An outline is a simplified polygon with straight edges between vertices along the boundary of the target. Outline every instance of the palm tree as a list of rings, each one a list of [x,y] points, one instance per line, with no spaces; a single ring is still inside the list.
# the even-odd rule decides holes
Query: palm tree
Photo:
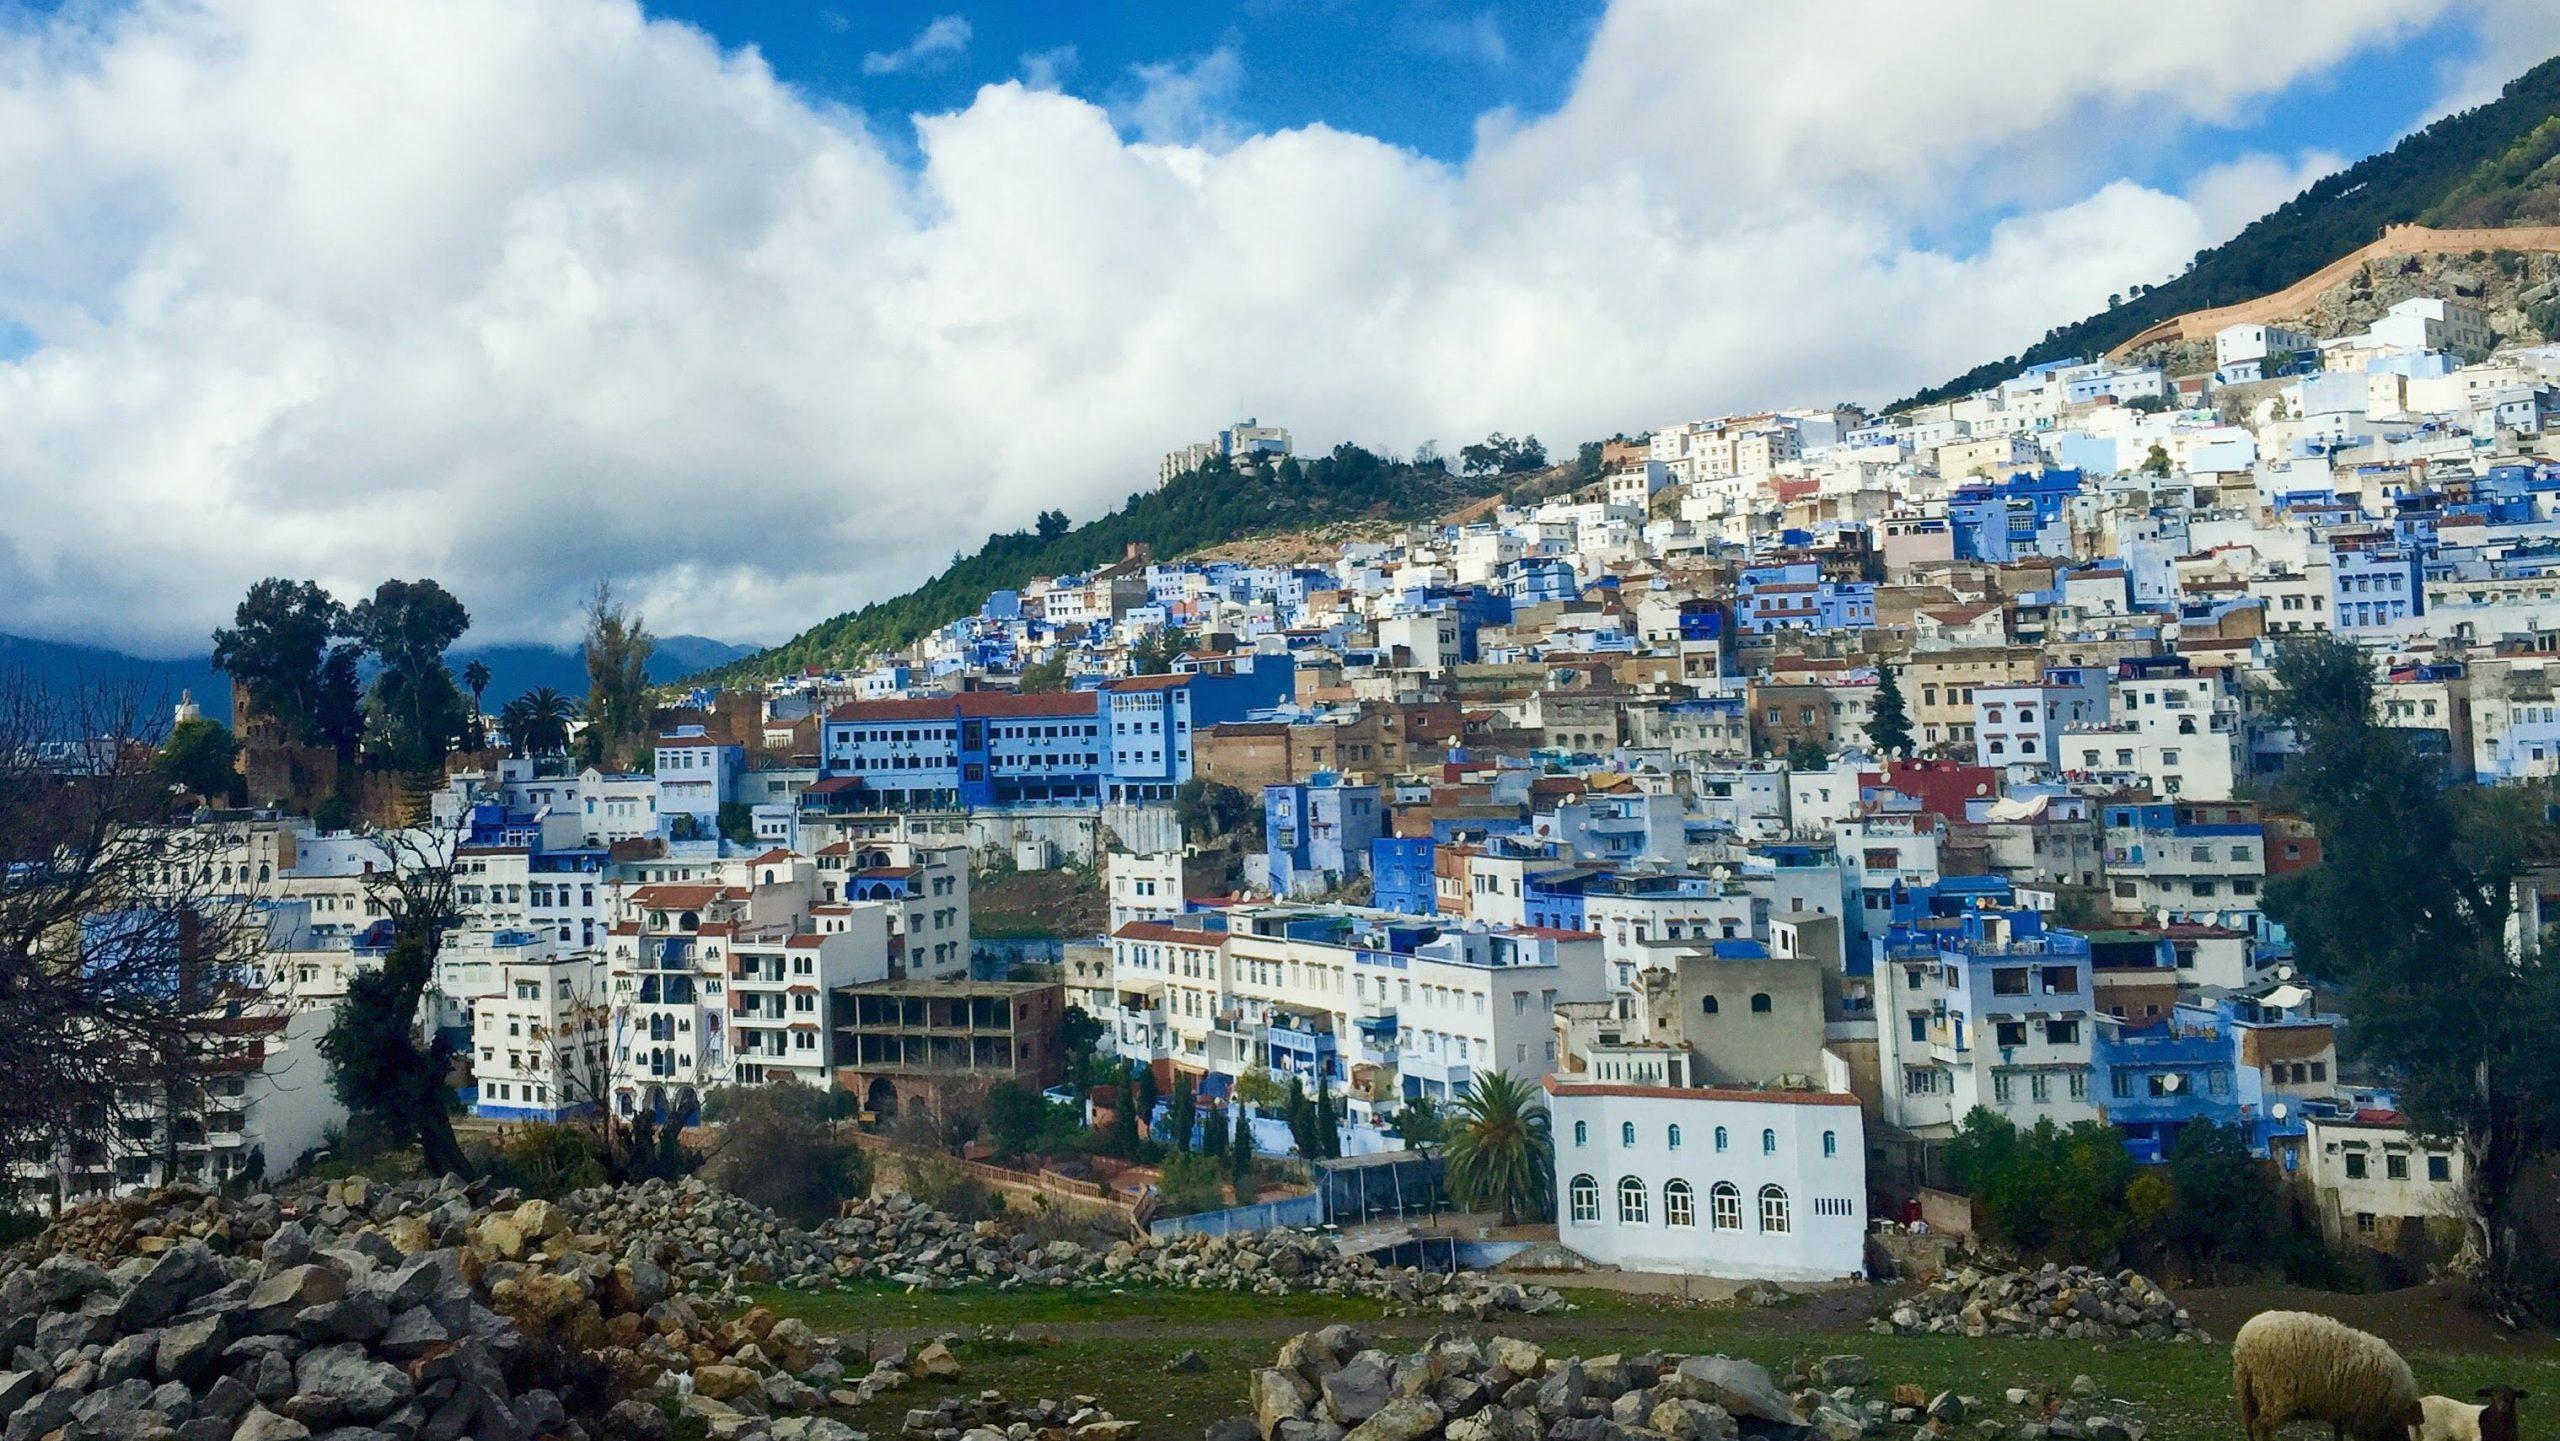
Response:
[[[520,753],[538,755],[565,752],[569,742],[569,722],[576,712],[575,704],[553,687],[543,686],[527,692],[502,708],[500,722]]]
[[[1445,1144],[1446,1182],[1452,1201],[1474,1210],[1499,1205],[1504,1226],[1517,1224],[1523,1213],[1544,1217],[1552,1211],[1552,1146],[1547,1109],[1535,1097],[1531,1085],[1500,1071],[1478,1073],[1472,1089],[1452,1105]]]
[[[472,696],[475,715],[481,712],[483,698],[493,676],[483,659],[474,658],[463,667],[462,678]]]

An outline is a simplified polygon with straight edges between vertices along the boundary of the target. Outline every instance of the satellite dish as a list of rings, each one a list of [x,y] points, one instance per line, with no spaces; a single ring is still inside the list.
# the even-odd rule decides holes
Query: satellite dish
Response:
[[[2269,1112],[2271,1119],[2281,1122],[2287,1118],[2288,1108],[2282,1101],[2272,1105]]]
[[[2180,1073],[2169,1073],[2163,1079],[2163,1091],[2175,1093],[2183,1088],[2185,1078]]]

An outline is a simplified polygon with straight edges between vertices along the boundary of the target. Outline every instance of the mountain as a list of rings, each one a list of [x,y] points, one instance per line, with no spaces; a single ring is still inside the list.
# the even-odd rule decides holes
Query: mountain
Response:
[[[1501,494],[1510,486],[1552,484],[1558,471],[1461,478],[1440,464],[1391,461],[1346,442],[1324,456],[1232,470],[1223,463],[1179,476],[1156,491],[1133,494],[1116,511],[1070,530],[1063,514],[1045,514],[1037,530],[992,534],[982,547],[913,591],[836,616],[771,649],[722,668],[706,680],[764,679],[806,665],[844,665],[897,649],[952,621],[976,613],[992,591],[1018,588],[1037,577],[1075,574],[1118,562],[1136,545],[1163,561],[1239,539],[1345,521],[1435,517],[1453,507]]]
[[[2020,355],[1993,361],[1898,402],[1893,410],[1948,400],[1988,387],[2027,366],[2064,358],[2097,356],[2165,318],[2272,293],[2373,240],[2386,225],[2415,222],[2445,228],[2560,223],[2560,56],[2510,81],[2496,101],[2437,120],[2383,153],[2315,183],[2223,244],[2197,254],[2191,267],[2174,280],[2136,292],[2100,314],[2055,329]]]
[[[0,677],[30,675],[42,692],[63,699],[100,686],[131,687],[137,704],[161,713],[189,692],[208,718],[229,722],[232,699],[227,679],[212,670],[207,658],[154,659],[93,647],[0,634]],[[477,648],[457,647],[448,658],[457,676],[471,659],[482,659],[493,673],[485,704],[493,711],[507,699],[546,684],[573,697],[585,695],[587,680],[582,651],[575,647],[503,645]],[[699,636],[660,636],[649,670],[651,680],[664,684],[754,653],[753,648]]]

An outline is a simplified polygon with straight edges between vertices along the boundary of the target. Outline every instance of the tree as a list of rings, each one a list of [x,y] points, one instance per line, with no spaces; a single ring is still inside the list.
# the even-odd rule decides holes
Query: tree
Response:
[[[1318,1085],[1313,1102],[1318,1154],[1325,1159],[1335,1159],[1341,1157],[1340,1108],[1330,1089],[1328,1075],[1319,1071]]]
[[[283,1005],[224,986],[239,954],[265,937],[251,900],[217,879],[211,834],[166,827],[169,777],[157,766],[159,710],[135,688],[87,684],[61,687],[24,672],[0,674],[0,872],[0,1038],[0,1166],[24,1165],[43,1175],[62,1149],[131,1154],[127,1127],[195,1109],[210,1078],[235,1069],[240,1028],[279,1016]],[[84,738],[90,765],[61,768],[47,746],[66,737]],[[175,1128],[162,1126],[162,1165],[175,1167]]]
[[[716,828],[722,838],[743,847],[752,847],[758,842],[754,827],[754,808],[743,802],[721,802],[716,813]]]
[[[177,723],[155,756],[154,765],[171,784],[210,801],[236,801],[246,792],[243,779],[235,768],[240,748],[228,728],[215,721],[198,718]]]
[[[1480,443],[1463,447],[1460,452],[1461,466],[1464,473],[1471,476],[1515,473],[1543,468],[1546,462],[1544,447],[1534,435],[1515,440],[1496,431]]]
[[[1994,1237],[2022,1250],[2093,1264],[2105,1263],[2128,1232],[2131,1216],[2126,1196],[2135,1171],[2119,1130],[2086,1121],[2061,1129],[2048,1118],[2021,1132],[2009,1119],[1978,1106],[1968,1113],[1945,1152],[1950,1175],[1973,1196]]]
[[[2141,473],[2158,478],[2166,478],[2172,474],[2173,464],[2170,455],[2162,445],[2155,442],[2150,448],[2146,457],[2139,468]]]
[[[1454,1103],[1445,1151],[1446,1183],[1451,1199],[1470,1209],[1499,1208],[1504,1226],[1517,1225],[1524,1216],[1543,1218],[1552,1213],[1552,1151],[1548,1113],[1528,1083],[1499,1070],[1479,1072],[1471,1089]]]
[[[1869,744],[1885,757],[1910,754],[1912,745],[1912,727],[1896,671],[1891,666],[1879,666],[1879,685],[1866,731]]]
[[[1801,771],[1826,769],[1830,762],[1829,751],[1819,743],[1803,736],[1789,741],[1783,761],[1790,770]]]
[[[1189,1151],[1196,1112],[1192,1083],[1188,1072],[1177,1070],[1168,1111],[1168,1143],[1176,1152]]]
[[[1408,1149],[1426,1153],[1434,1146],[1444,1143],[1450,1118],[1438,1100],[1427,1096],[1418,1096],[1403,1101],[1394,1114],[1395,1128]]]
[[[1585,483],[1597,480],[1601,476],[1603,469],[1604,443],[1597,441],[1586,441],[1577,446],[1576,467],[1578,478]]]
[[[501,707],[500,723],[519,755],[548,755],[565,753],[569,747],[569,725],[576,712],[573,701],[552,687],[542,685]]]
[[[449,834],[397,832],[375,838],[383,860],[365,872],[367,891],[392,918],[392,943],[379,967],[355,974],[320,1043],[335,1094],[351,1113],[367,1116],[403,1142],[419,1145],[423,1163],[431,1173],[468,1177],[472,1171],[454,1135],[450,1112],[455,1099],[446,1079],[454,1056],[441,1035],[420,1041],[421,1001],[433,978],[446,931],[461,919],[455,898]]]
[[[481,710],[481,704],[492,678],[491,672],[483,659],[476,657],[466,663],[462,673],[462,682],[471,693],[474,712]]]
[[[998,1157],[1006,1159],[1019,1157],[1029,1150],[1041,1134],[1049,1104],[1039,1092],[1017,1080],[1007,1078],[989,1086],[984,1103],[986,1130]]]
[[[1061,511],[1052,509],[1039,512],[1035,522],[1035,533],[1038,539],[1045,542],[1058,540],[1066,535],[1072,527],[1069,517]]]
[[[1113,1100],[1114,1116],[1108,1143],[1113,1153],[1125,1158],[1135,1157],[1139,1148],[1138,1106],[1135,1088],[1132,1079],[1124,1073],[1117,1085],[1117,1093]]]
[[[2198,1119],[2183,1127],[2171,1141],[2160,1176],[2168,1183],[2168,1203],[2151,1222],[2163,1245],[2183,1258],[2195,1278],[2217,1283],[2224,1264],[2262,1262],[2274,1252],[2281,1227],[2280,1204],[2261,1164],[2250,1154],[2248,1132]]]
[[[274,722],[285,739],[309,744],[317,741],[322,669],[332,640],[346,624],[346,612],[315,582],[268,578],[255,583],[235,611],[234,626],[214,631],[212,665],[240,685],[255,715]]]
[[[1310,1160],[1320,1158],[1321,1144],[1317,1131],[1313,1106],[1300,1078],[1294,1072],[1288,1081],[1286,1099],[1283,1105],[1283,1116],[1291,1134],[1293,1146],[1300,1157]]]
[[[1239,1076],[1234,1085],[1234,1098],[1236,1102],[1266,1111],[1281,1107],[1285,1103],[1287,1091],[1265,1066],[1256,1061]]]
[[[332,646],[321,668],[314,732],[310,741],[331,747],[338,761],[340,790],[347,790],[353,781],[351,773],[364,732],[365,720],[360,670],[363,648],[351,640]]]
[[[655,650],[655,638],[647,631],[642,616],[616,600],[609,580],[598,581],[585,610],[584,655],[589,681],[586,709],[606,768],[631,764],[649,732],[652,715],[647,668]]]
[[[1184,1215],[1219,1209],[1223,1202],[1221,1158],[1209,1155],[1177,1154],[1167,1159],[1162,1169],[1158,1191],[1164,1214]]]
[[[826,1091],[796,1081],[778,1080],[762,1084],[716,1088],[704,1099],[704,1118],[717,1126],[717,1138],[702,1170],[706,1178],[730,1192],[805,1226],[813,1226],[834,1216],[843,1202],[868,1194],[873,1176],[868,1157],[859,1147],[835,1135]]]
[[[1160,1096],[1159,1085],[1151,1065],[1142,1064],[1136,1068],[1135,1080],[1138,1105],[1141,1114],[1151,1120]]]
[[[1229,1122],[1229,1108],[1221,1106],[1208,1109],[1203,1120],[1199,1152],[1224,1164],[1232,1143]]]
[[[2323,840],[2320,864],[2270,881],[2264,910],[2288,930],[2305,970],[2343,985],[2348,1044],[2391,1081],[2414,1131],[2463,1148],[2470,1223],[2483,1261],[2481,1298],[2509,1318],[2559,1310],[2560,1289],[2525,1220],[2522,1187],[2560,1147],[2560,1032],[2560,967],[2551,944],[2511,944],[2515,881],[2553,842],[2538,793],[2518,787],[2444,789],[2441,761],[2418,752],[2410,732],[2375,721],[2373,670],[2353,642],[2322,634],[2288,639],[2275,651],[2269,710],[2291,729],[2299,746],[2279,785]]]
[[[1231,1182],[1238,1204],[1249,1204],[1254,1198],[1248,1191],[1255,1160],[1256,1151],[1250,1119],[1239,1110],[1232,1117],[1228,1162]]]
[[[369,700],[372,731],[382,755],[398,770],[417,772],[433,769],[461,736],[466,719],[459,689],[444,661],[445,652],[469,627],[468,611],[434,580],[402,581],[384,580],[372,596],[349,611],[349,628],[380,665]]]
[[[1067,688],[1068,676],[1064,655],[1053,655],[1024,666],[1019,673],[1017,680],[1017,691],[1026,694],[1043,694],[1063,692]]]

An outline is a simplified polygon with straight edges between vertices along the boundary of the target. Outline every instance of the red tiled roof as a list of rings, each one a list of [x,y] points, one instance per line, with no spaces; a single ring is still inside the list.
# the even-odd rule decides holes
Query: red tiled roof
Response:
[[[1151,940],[1208,947],[1214,947],[1223,941],[1225,933],[1212,932],[1158,922],[1132,922],[1124,925],[1112,933],[1113,939]]]

